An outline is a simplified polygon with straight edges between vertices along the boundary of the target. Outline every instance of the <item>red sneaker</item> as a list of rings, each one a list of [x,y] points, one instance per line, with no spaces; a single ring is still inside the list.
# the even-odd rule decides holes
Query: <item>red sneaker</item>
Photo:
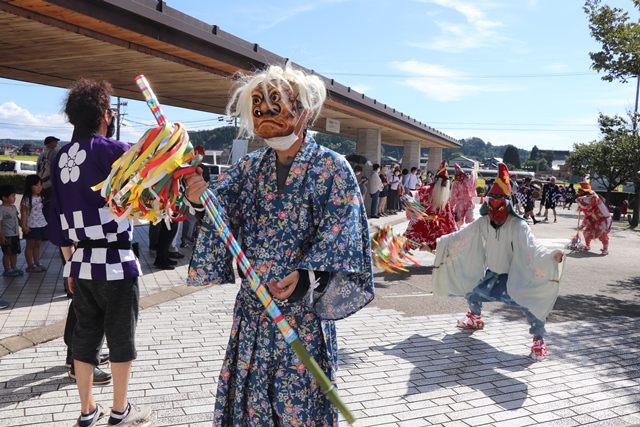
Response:
[[[482,319],[482,314],[476,315],[472,315],[471,312],[467,312],[465,316],[457,321],[457,327],[465,329],[484,329],[484,323]]]
[[[547,348],[543,340],[541,339],[534,338],[533,343],[531,350],[530,357],[536,361],[540,361],[545,359],[547,355]]]

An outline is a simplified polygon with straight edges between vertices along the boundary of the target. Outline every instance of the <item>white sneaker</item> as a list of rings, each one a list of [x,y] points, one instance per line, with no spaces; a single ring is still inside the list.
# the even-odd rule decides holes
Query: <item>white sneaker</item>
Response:
[[[116,424],[111,424],[109,421],[107,425],[109,427],[152,427],[152,422],[151,417],[152,411],[150,407],[142,406],[135,405],[129,402],[130,410],[127,416]],[[108,420],[111,421],[111,418]]]
[[[105,411],[102,405],[98,403],[97,404],[97,412],[93,419],[92,423],[88,426],[91,427],[95,426],[98,422],[100,420],[105,416]],[[78,427],[81,425],[80,423],[82,416],[82,414],[78,419],[74,425],[74,427]]]

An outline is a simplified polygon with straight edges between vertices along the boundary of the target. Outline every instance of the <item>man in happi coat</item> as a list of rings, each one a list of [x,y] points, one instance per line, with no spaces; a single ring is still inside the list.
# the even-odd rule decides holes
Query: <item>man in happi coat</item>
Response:
[[[446,161],[442,160],[441,164],[436,174],[432,183],[418,189],[416,193],[416,200],[425,208],[425,212],[428,218],[410,222],[404,234],[406,238],[415,243],[421,245],[421,249],[431,249],[435,247],[436,238],[458,230],[451,207],[449,200],[451,191],[449,177],[446,168]]]
[[[584,212],[584,217],[580,226],[584,237],[584,243],[583,250],[589,251],[591,249],[590,244],[594,238],[601,241],[603,246],[601,250],[602,255],[608,255],[609,235],[612,223],[612,219],[609,210],[601,197],[593,191],[588,182],[581,182],[576,201],[579,211]]]
[[[255,134],[264,139],[268,146],[248,154],[231,167],[220,179],[214,190],[224,213],[224,220],[239,239],[242,249],[255,270],[274,296],[284,316],[330,380],[335,382],[338,356],[334,321],[350,315],[369,303],[374,297],[373,274],[367,216],[355,176],[347,161],[340,155],[305,138],[306,129],[318,116],[326,96],[325,86],[317,76],[303,73],[288,64],[284,67],[272,66],[261,72],[241,79],[228,105],[227,115],[240,118],[241,132],[248,136]],[[237,295],[230,338],[219,379],[213,423],[218,426],[338,426],[338,413],[295,353],[289,346],[245,278]],[[233,272],[225,243],[215,235],[215,227],[207,219],[195,247],[188,278],[190,284],[201,285],[234,282]],[[187,197],[191,202],[198,200],[205,187],[196,174],[187,179]]]
[[[442,296],[465,296],[470,309],[457,326],[465,329],[481,329],[485,326],[482,317],[482,303],[500,301],[508,305],[520,308],[528,321],[533,339],[530,356],[535,360],[543,360],[548,353],[544,340],[546,318],[555,303],[559,290],[559,282],[563,255],[561,250],[548,250],[535,239],[524,219],[515,212],[512,205],[508,169],[502,162],[498,166],[498,175],[480,211],[481,217],[460,231],[438,238],[433,274],[434,294]]]
[[[557,218],[556,207],[557,202],[562,196],[562,194],[559,187],[556,183],[556,178],[552,176],[549,183],[543,185],[543,197],[545,200],[545,206],[544,221],[548,221],[548,211],[552,209],[554,216],[554,222],[557,222]]]
[[[473,198],[477,196],[477,175],[474,169],[467,175],[457,163],[455,163],[455,177],[451,187],[450,201],[456,222],[458,227],[462,227],[465,223],[472,223],[474,216],[474,210],[475,204]]]

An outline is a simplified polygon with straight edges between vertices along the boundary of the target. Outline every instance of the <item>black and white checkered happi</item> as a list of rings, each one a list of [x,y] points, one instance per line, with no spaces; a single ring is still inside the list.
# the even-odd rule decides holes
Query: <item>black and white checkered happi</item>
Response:
[[[80,248],[74,252],[69,263],[65,266],[64,275],[66,276],[92,280],[118,280],[141,275],[141,267],[132,249]],[[68,239],[77,242],[87,240],[101,240],[106,239],[107,242],[124,241],[131,242],[133,235],[133,222],[129,220],[116,221],[114,216],[108,209],[104,208],[96,211],[73,211],[71,219],[63,214],[60,216],[63,232],[68,235]]]

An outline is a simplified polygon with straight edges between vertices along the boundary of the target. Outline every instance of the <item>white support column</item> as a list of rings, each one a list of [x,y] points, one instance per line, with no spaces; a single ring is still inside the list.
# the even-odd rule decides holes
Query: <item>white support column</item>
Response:
[[[357,130],[356,153],[363,155],[373,163],[380,163],[381,155],[381,134],[379,129],[374,129],[366,128]]]
[[[427,166],[427,171],[431,171],[435,175],[439,167],[442,160],[442,148],[431,147],[429,150],[429,156]]]
[[[380,164],[381,156],[381,133],[379,129],[367,128],[357,129],[356,154],[364,155],[372,164],[376,163]],[[371,198],[369,192],[369,186],[368,184],[366,194],[363,195],[366,209],[368,216],[371,216],[370,208],[371,206]],[[372,173],[372,165],[363,165],[363,173],[366,177],[370,177]]]
[[[405,169],[411,170],[412,167],[419,167],[420,161],[420,155],[421,141],[414,141],[408,140],[404,142],[403,153],[402,168]]]

